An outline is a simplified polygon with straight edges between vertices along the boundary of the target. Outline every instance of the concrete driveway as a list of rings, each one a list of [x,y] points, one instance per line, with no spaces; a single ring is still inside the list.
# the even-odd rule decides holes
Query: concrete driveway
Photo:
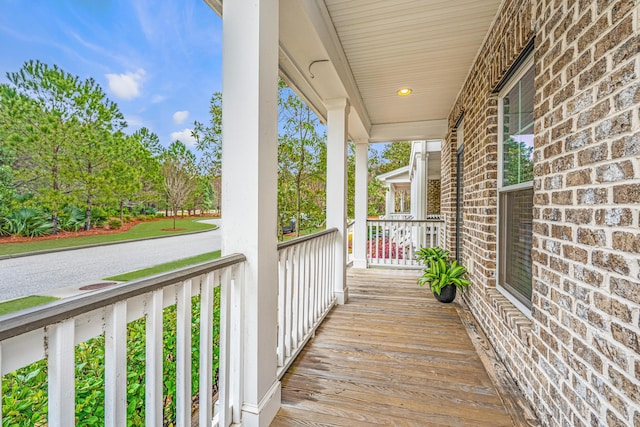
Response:
[[[31,295],[55,295],[62,296],[84,286],[100,282],[107,277],[149,267],[160,264],[221,249],[221,233],[219,229],[194,234],[174,236],[158,239],[147,240],[81,249],[74,249],[65,251],[0,260],[0,301]],[[205,222],[220,224],[220,220],[206,220]]]

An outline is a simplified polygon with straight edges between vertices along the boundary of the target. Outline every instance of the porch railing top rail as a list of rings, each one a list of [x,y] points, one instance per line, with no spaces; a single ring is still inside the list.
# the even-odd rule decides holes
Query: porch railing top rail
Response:
[[[279,251],[298,244],[321,237],[322,236],[336,232],[339,229],[335,228],[331,228],[319,232],[308,235],[298,237],[288,241],[279,243],[277,247]]]
[[[410,219],[402,220],[404,219],[385,219],[373,220],[369,219],[368,218],[367,223],[374,223],[378,222],[383,223],[417,223],[415,224],[424,223],[444,223],[444,220],[440,219],[426,219],[422,220]]]
[[[135,281],[98,292],[81,295],[65,299],[42,306],[29,309],[0,317],[0,342],[47,326],[74,317],[114,304],[120,301],[153,291],[178,282],[246,261],[246,257],[241,254],[232,254],[213,261],[203,263],[166,273]]]

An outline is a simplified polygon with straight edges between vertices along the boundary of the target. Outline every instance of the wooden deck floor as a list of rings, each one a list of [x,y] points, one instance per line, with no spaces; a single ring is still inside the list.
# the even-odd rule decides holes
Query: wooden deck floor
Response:
[[[282,406],[272,426],[489,426],[535,425],[534,421],[522,424],[523,415],[496,390],[461,320],[456,304],[441,304],[416,285],[417,272],[378,270],[351,270],[348,278],[350,297],[348,304],[334,309],[282,380]]]

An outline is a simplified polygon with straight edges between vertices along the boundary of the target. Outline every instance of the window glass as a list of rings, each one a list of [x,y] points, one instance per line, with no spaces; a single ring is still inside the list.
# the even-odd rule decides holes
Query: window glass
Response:
[[[534,94],[534,70],[532,66],[524,75],[508,92],[502,99],[503,135],[503,186],[509,186],[533,180],[533,137],[534,125],[533,116]]]
[[[531,260],[532,234],[533,188],[528,188],[521,190],[502,193],[500,197],[502,209],[501,222],[501,236],[502,264],[501,285],[511,292],[519,300],[525,305],[530,307],[532,292],[532,264]]]
[[[532,244],[533,188],[533,151],[534,129],[533,110],[535,89],[534,88],[534,68],[531,64],[526,72],[520,74],[518,80],[509,84],[501,95],[500,122],[502,126],[502,171],[499,201],[499,284],[509,295],[526,307],[531,307],[532,289],[532,261],[531,256]]]

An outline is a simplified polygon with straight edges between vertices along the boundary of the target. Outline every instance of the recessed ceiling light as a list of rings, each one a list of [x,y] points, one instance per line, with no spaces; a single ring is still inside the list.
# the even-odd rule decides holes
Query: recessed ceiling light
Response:
[[[401,88],[396,92],[398,96],[407,96],[411,94],[412,93],[412,89],[407,87],[403,88]]]

